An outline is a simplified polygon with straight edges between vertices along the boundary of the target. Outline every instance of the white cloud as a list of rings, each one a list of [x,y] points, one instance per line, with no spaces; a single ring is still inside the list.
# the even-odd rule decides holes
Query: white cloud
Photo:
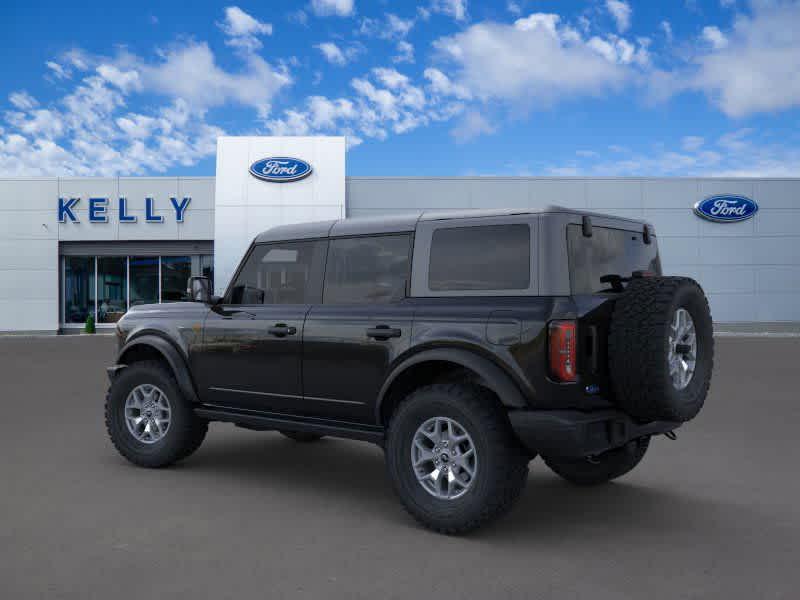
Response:
[[[217,25],[229,38],[225,43],[231,46],[241,48],[252,51],[262,48],[262,43],[257,37],[263,35],[271,35],[273,31],[273,26],[269,23],[265,23],[260,21],[236,6],[230,6],[225,8],[225,19]]]
[[[622,34],[630,28],[631,20],[632,10],[629,4],[622,0],[606,0],[606,7],[616,22],[617,30]]]
[[[424,72],[424,76],[429,82],[429,88],[435,94],[443,96],[451,96],[462,100],[466,100],[472,97],[471,93],[463,86],[453,83],[447,75],[435,68],[427,68]]]
[[[457,34],[437,40],[434,45],[444,60],[456,66],[455,76],[448,76],[472,95],[482,100],[505,100],[524,107],[533,104],[548,105],[562,98],[598,94],[620,87],[631,74],[628,63],[634,62],[636,51],[630,42],[614,36],[605,41],[609,48],[600,43],[600,38],[591,43],[587,42],[576,29],[561,23],[560,17],[553,14],[535,13],[510,25],[487,22],[476,24]]]
[[[14,107],[21,110],[29,110],[38,105],[38,101],[25,91],[12,92],[9,96],[9,100]]]
[[[683,86],[702,90],[729,116],[739,117],[758,112],[774,112],[800,106],[800,36],[797,32],[797,25],[800,21],[800,2],[784,1],[768,2],[754,2],[752,16],[738,15],[731,32],[726,35],[727,44],[713,48],[698,57],[696,74],[681,77],[690,81]]]
[[[212,107],[235,104],[251,107],[262,118],[268,117],[272,97],[292,81],[283,68],[274,68],[259,56],[249,52],[238,55],[243,67],[237,71],[229,71],[219,66],[214,55],[205,43],[190,41],[160,51],[153,61],[122,51],[113,57],[96,56],[75,48],[50,62],[75,75],[74,83],[64,77],[59,85],[72,85],[64,96],[44,106],[25,92],[16,92],[8,100],[15,109],[3,115],[9,130],[0,132],[0,173],[7,175],[127,175],[163,172],[176,165],[191,165],[215,152],[216,138],[225,133],[222,129],[206,122],[206,111]],[[128,108],[129,101],[143,97],[146,110],[135,112]],[[58,70],[48,65],[50,72]]]
[[[702,38],[711,45],[713,49],[718,50],[724,48],[728,45],[727,37],[715,26],[705,26],[702,31]]]
[[[69,70],[58,63],[54,61],[46,61],[45,64],[47,67],[57,79],[66,79],[70,78],[71,74]]]
[[[467,19],[467,0],[432,0],[429,9],[432,12],[444,14],[452,17],[457,21],[461,21]]]
[[[311,0],[311,9],[314,14],[318,16],[339,16],[344,17],[352,15],[354,11],[354,4],[353,0]]]
[[[610,159],[606,152],[584,151],[577,153],[581,160],[547,166],[543,171],[555,175],[569,171],[571,175],[636,176],[699,176],[722,177],[795,177],[800,170],[800,150],[796,145],[776,143],[764,135],[757,138],[758,133],[750,129],[742,129],[729,132],[712,142],[696,136],[684,136],[678,149],[657,143],[649,149],[637,152],[627,152],[618,159]]]
[[[673,32],[672,27],[670,21],[664,20],[660,22],[660,27],[663,32],[666,39],[667,43],[672,43],[673,39]]]
[[[392,68],[380,67],[371,70],[368,74],[353,79],[350,83],[355,95],[350,98],[331,99],[323,96],[308,97],[301,109],[285,109],[280,117],[267,120],[265,124],[266,130],[275,135],[334,134],[347,136],[349,148],[362,143],[364,138],[383,140],[391,133],[402,134],[426,125],[431,122],[448,120],[463,111],[463,104],[444,99],[413,84],[409,77]]]
[[[340,48],[335,42],[324,42],[313,46],[320,50],[326,60],[330,63],[337,66],[343,66],[354,60],[362,51],[362,47],[357,45],[352,45],[345,48]]]
[[[387,13],[386,18],[387,20],[388,32],[394,37],[402,38],[408,35],[408,34],[414,25],[414,19],[403,19],[392,13]]]
[[[508,0],[506,7],[509,13],[515,16],[519,16],[522,11],[520,4],[512,0]]]
[[[476,110],[470,110],[464,114],[457,125],[451,130],[451,134],[457,142],[464,143],[482,135],[490,135],[495,133],[496,129],[481,113]]]
[[[396,49],[398,53],[392,57],[392,61],[396,63],[415,63],[414,52],[414,46],[410,43],[404,40],[398,42]]]

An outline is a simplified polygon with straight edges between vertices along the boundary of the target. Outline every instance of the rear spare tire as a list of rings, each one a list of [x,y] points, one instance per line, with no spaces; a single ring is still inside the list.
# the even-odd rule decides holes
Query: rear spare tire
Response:
[[[682,277],[647,277],[633,279],[615,304],[609,336],[609,366],[616,404],[631,416],[642,421],[667,420],[685,422],[695,417],[703,406],[709,387],[713,364],[713,328],[708,302],[702,289],[696,281]]]

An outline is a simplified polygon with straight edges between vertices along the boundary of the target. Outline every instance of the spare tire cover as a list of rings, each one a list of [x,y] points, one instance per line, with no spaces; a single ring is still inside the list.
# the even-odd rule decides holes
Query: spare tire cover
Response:
[[[613,312],[608,345],[609,367],[616,404],[629,415],[641,421],[687,421],[696,416],[702,407],[709,389],[713,363],[713,326],[708,302],[700,285],[688,277],[645,277],[633,279],[617,300]]]

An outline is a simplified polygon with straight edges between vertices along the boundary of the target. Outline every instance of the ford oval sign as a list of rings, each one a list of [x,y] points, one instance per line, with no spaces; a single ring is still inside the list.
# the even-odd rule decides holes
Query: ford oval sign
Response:
[[[288,157],[269,157],[254,162],[250,167],[249,171],[255,177],[267,181],[280,183],[297,181],[308,177],[312,172],[312,168],[310,164],[300,159]]]
[[[756,202],[744,196],[724,195],[714,195],[698,202],[694,206],[694,210],[697,215],[708,220],[725,223],[742,221],[751,218],[758,210],[758,206]]]

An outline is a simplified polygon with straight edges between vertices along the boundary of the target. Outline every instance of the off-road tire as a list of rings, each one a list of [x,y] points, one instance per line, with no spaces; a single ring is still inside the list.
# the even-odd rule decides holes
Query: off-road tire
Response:
[[[625,291],[616,301],[612,317],[608,342],[609,366],[615,402],[624,411],[642,422],[661,420],[684,422],[694,418],[702,408],[709,389],[713,363],[714,345],[712,321],[708,302],[702,289],[696,281],[683,277],[645,277],[632,280]],[[668,367],[669,333],[674,315],[680,307],[689,312],[695,327],[697,346],[695,370],[688,385],[680,390],[673,386]]]
[[[307,432],[291,431],[285,430],[281,430],[279,433],[292,440],[299,443],[309,443],[317,441],[323,438],[323,435]]]
[[[624,446],[607,451],[599,455],[588,458],[569,458],[543,457],[545,464],[554,472],[567,481],[576,485],[587,486],[602,484],[625,475],[638,465],[648,449],[650,438],[644,437],[637,440],[633,440]]]
[[[521,493],[527,480],[529,458],[515,437],[505,413],[494,395],[479,385],[457,384],[435,384],[419,388],[413,392],[395,409],[388,426],[385,451],[388,474],[394,489],[404,507],[419,523],[437,532],[448,534],[461,534],[475,529],[507,512]],[[446,500],[437,498],[426,491],[418,481],[411,464],[411,446],[415,433],[422,423],[435,416],[448,417],[457,421],[471,436],[479,460],[475,478],[471,486],[461,497]]]
[[[136,465],[151,468],[164,467],[186,458],[199,448],[205,438],[208,428],[208,422],[196,416],[190,402],[182,394],[171,372],[159,361],[142,361],[123,368],[114,379],[106,395],[105,410],[105,421],[108,434],[114,446],[121,455]],[[147,444],[137,440],[127,429],[124,413],[126,400],[132,389],[141,384],[153,384],[163,391],[169,400],[171,409],[171,422],[165,436],[153,444]]]

